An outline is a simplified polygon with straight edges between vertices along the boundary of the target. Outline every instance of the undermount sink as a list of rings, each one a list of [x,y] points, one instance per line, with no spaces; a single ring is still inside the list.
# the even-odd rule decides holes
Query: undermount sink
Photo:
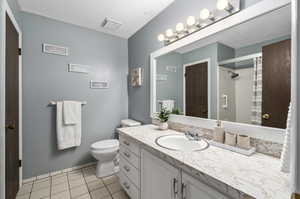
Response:
[[[205,150],[210,145],[206,141],[202,139],[198,140],[192,140],[188,138],[184,135],[163,135],[165,136],[158,137],[155,142],[158,145],[161,147],[171,150],[180,151],[198,151]]]

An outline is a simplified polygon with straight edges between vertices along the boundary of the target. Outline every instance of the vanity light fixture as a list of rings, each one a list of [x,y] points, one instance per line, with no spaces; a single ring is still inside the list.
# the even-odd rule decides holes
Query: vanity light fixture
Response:
[[[231,13],[234,8],[229,2],[229,0],[218,0],[217,5],[217,9],[220,10],[224,10],[230,13]]]
[[[160,42],[164,42],[165,46],[180,39],[188,35],[198,31],[213,23],[217,22],[223,19],[240,11],[240,0],[217,0],[217,4],[215,9],[211,10],[205,8],[200,11],[199,19],[193,16],[189,16],[187,19],[186,24],[181,23],[177,23],[176,27],[174,32],[173,29],[167,29],[165,33],[166,34],[162,34],[158,35],[158,39]],[[222,11],[226,11],[224,12],[217,12],[218,10]]]
[[[204,9],[202,9],[200,13],[200,19],[205,20],[210,19],[208,20],[214,21],[214,17],[211,12],[212,11],[210,11],[206,8]]]

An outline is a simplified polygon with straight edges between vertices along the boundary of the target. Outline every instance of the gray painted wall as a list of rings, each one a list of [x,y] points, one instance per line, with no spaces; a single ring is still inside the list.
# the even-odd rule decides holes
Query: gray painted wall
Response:
[[[167,28],[174,27],[179,21],[185,22],[186,18],[191,15],[198,16],[200,9],[205,7],[210,8],[215,7],[216,1],[206,0],[201,1],[197,0],[191,0],[187,3],[186,1],[181,0],[177,0],[159,15],[152,20],[129,39],[128,45],[129,49],[129,67],[132,68],[139,66],[143,68],[144,74],[143,76],[144,80],[143,86],[139,88],[129,88],[129,115],[133,118],[147,123],[151,123],[150,112],[150,59],[149,57],[151,53],[163,46],[160,42],[157,41],[157,35],[162,32],[164,32]],[[241,0],[242,4],[242,9],[250,6],[260,1],[261,0]]]
[[[17,0],[7,0],[7,2],[15,17],[17,21],[19,26],[21,26],[20,12],[20,8],[18,3]]]
[[[267,45],[284,40],[289,39],[292,37],[289,35],[285,35],[287,36],[284,36],[277,38],[262,42],[248,46],[243,47],[241,48],[235,49],[235,56],[238,57],[247,55],[257,53],[262,52],[262,47],[266,45]]]
[[[93,159],[90,154],[90,146],[93,142],[112,137],[115,128],[120,124],[120,120],[128,117],[128,101],[127,84],[128,62],[128,51],[127,40],[90,30],[38,16],[26,13],[21,13],[23,28],[23,104],[23,122],[24,128],[23,132],[24,174],[25,178],[82,164],[93,161]],[[82,143],[80,147],[63,151],[58,151],[56,143],[56,112],[55,107],[48,106],[49,100],[61,100],[63,99],[78,100],[87,101],[87,105],[83,106],[82,113]],[[42,53],[42,43],[55,44],[70,47],[70,56],[59,56]],[[76,73],[67,73],[67,63],[73,63],[93,66],[92,72],[88,75]],[[98,80],[108,80],[110,84],[110,89],[89,89],[89,79]]]

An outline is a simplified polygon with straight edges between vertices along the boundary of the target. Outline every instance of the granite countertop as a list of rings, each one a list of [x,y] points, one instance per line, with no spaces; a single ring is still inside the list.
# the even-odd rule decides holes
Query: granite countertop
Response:
[[[163,135],[176,134],[181,133],[173,130],[160,131],[156,125],[143,125],[143,126],[124,128],[118,129],[120,134],[128,137],[162,154],[183,165],[184,167],[201,172],[230,186],[257,199],[290,199],[289,184],[289,175],[280,171],[280,160],[276,158],[258,153],[256,153],[250,157],[242,155],[216,147],[210,145],[208,149],[201,151],[194,152],[182,151],[172,151],[158,146],[155,142],[156,138]]]

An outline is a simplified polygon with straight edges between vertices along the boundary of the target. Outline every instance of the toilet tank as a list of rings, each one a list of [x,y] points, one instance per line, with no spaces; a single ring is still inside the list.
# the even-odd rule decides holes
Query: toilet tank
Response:
[[[141,124],[142,123],[131,119],[123,119],[125,120],[121,120],[121,127],[129,127],[140,126]]]

